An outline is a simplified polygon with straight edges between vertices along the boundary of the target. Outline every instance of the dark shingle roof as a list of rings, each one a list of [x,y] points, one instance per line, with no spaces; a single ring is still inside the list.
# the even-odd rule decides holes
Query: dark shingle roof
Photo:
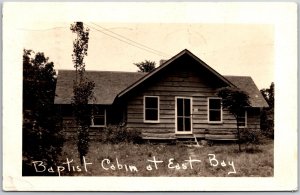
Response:
[[[86,71],[86,77],[94,81],[95,83],[94,95],[95,99],[95,104],[112,104],[114,100],[118,93],[122,91],[132,84],[145,75],[145,73],[133,72],[123,72],[101,71]],[[54,103],[57,104],[70,104],[73,94],[73,80],[75,80],[75,70],[59,70],[58,72],[56,88],[56,95]]]
[[[133,72],[124,72],[102,71],[86,71],[86,76],[95,82],[94,97],[95,95],[95,104],[105,104],[107,105],[112,104],[116,96],[121,92],[136,82],[144,76],[145,76],[145,73]],[[70,104],[73,93],[73,81],[75,78],[75,70],[59,70],[57,79],[56,90],[55,104]],[[250,97],[250,102],[252,107],[267,107],[268,105],[258,89],[255,84],[251,77],[241,76],[223,76],[233,84],[248,93]]]
[[[223,76],[237,87],[243,90],[248,94],[250,98],[250,102],[252,107],[268,107],[268,105],[266,101],[255,84],[251,77],[247,76]]]

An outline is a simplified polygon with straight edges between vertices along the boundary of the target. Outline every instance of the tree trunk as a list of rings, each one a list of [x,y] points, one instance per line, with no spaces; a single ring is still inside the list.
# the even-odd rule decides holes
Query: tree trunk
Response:
[[[83,156],[84,155],[80,154],[80,162],[82,166],[84,162],[83,161]]]
[[[236,118],[237,126],[237,141],[239,149],[239,152],[241,152],[241,142],[240,138],[241,140],[240,135],[239,120],[239,115],[236,115],[235,118]]]
[[[243,151],[241,149],[241,145],[240,134],[240,130],[239,125],[237,120],[237,132],[238,140],[239,152]]]

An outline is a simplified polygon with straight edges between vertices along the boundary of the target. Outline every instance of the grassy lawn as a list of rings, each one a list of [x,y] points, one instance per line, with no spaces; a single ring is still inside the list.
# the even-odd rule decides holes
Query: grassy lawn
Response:
[[[128,143],[112,144],[106,144],[94,141],[90,143],[89,153],[85,156],[86,166],[81,165],[78,156],[76,143],[69,141],[65,143],[61,160],[61,165],[66,168],[59,173],[63,176],[68,176],[72,175],[77,176],[186,176],[209,177],[230,177],[234,176],[243,177],[255,176],[268,177],[273,176],[273,153],[274,149],[273,144],[273,140],[264,140],[262,144],[246,150],[243,144],[243,152],[238,152],[238,145],[230,143],[222,144],[215,144],[212,146],[203,146],[199,147],[180,144],[169,145],[163,144],[132,144]],[[154,157],[158,161],[155,168],[155,163],[147,160],[154,161]],[[70,161],[69,166],[66,164],[67,158]]]

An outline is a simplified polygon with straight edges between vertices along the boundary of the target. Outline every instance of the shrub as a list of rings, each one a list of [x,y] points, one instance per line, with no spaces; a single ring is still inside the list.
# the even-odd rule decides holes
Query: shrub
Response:
[[[264,108],[261,114],[260,122],[261,120],[261,129],[263,134],[269,138],[274,139],[274,109]]]
[[[248,145],[250,144],[254,144],[256,145],[260,143],[261,132],[260,131],[255,129],[251,129],[245,128],[246,129],[241,129],[240,132],[240,136],[241,142]]]
[[[267,121],[268,127],[263,130],[262,132],[265,136],[269,138],[274,139],[274,125],[273,121]]]
[[[114,144],[123,142],[140,143],[142,142],[141,132],[136,129],[131,129],[124,127],[123,127],[116,125],[111,125],[105,128],[104,142],[112,143]]]
[[[262,134],[260,130],[255,129],[251,129],[245,128],[240,130],[240,139],[241,143],[245,144],[245,148],[246,152],[254,153],[255,152],[260,152],[258,146],[261,142]]]
[[[127,128],[126,131],[127,138],[127,142],[131,142],[137,144],[142,143],[142,140],[141,131],[140,131],[136,129],[131,129]]]
[[[23,146],[22,159],[22,176],[29,176],[56,175],[51,173],[42,172],[38,173],[34,170],[32,165],[32,161],[42,161],[49,166],[55,166],[61,154],[62,148],[65,140],[61,130],[62,128],[58,123],[58,118],[54,114],[49,112],[49,118],[45,119],[44,123],[49,123],[48,127],[44,126],[43,128],[41,124],[36,121],[30,113],[24,112],[23,117],[23,138],[22,142]]]

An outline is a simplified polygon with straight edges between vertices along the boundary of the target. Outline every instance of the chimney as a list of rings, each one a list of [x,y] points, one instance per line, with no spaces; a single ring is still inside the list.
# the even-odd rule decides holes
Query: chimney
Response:
[[[162,59],[159,61],[159,66],[160,66],[166,62],[168,60]]]

